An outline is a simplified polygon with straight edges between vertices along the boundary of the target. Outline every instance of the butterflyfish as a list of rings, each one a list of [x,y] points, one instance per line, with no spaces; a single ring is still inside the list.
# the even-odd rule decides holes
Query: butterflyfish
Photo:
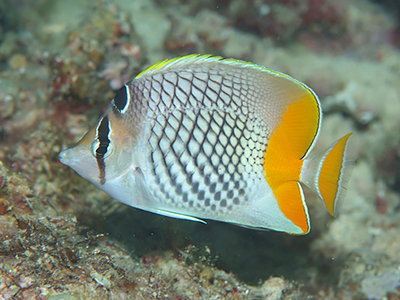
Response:
[[[324,151],[315,154],[311,153],[319,136],[323,116],[319,99],[312,89],[303,83],[285,74],[254,64],[238,60],[206,55],[191,55],[162,61],[146,69],[119,90],[98,122],[77,144],[59,153],[60,161],[69,167],[117,200],[133,207],[170,217],[203,222],[203,219],[217,220],[255,229],[268,229],[295,234],[307,234],[310,229],[309,215],[303,192],[303,184],[311,189],[324,204],[331,215],[336,216],[340,201],[345,197],[352,164],[348,154],[350,133],[341,138]]]

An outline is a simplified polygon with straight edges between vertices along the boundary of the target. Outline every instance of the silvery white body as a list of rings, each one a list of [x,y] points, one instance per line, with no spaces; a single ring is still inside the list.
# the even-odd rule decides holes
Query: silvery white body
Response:
[[[262,88],[266,77],[256,78],[263,71],[248,67],[238,68],[234,64],[225,66],[193,64],[190,71],[180,71],[178,66],[167,71],[144,74],[127,85],[127,101],[123,114],[113,109],[113,104],[106,110],[110,123],[110,138],[113,142],[113,155],[123,149],[125,154],[119,157],[119,161],[105,159],[105,182],[100,184],[98,167],[91,151],[71,154],[80,144],[60,154],[61,161],[74,169],[83,177],[91,181],[112,197],[130,206],[165,215],[187,219],[212,219],[260,228],[294,228],[294,224],[283,215],[272,192],[265,179],[263,167],[263,160],[269,134],[279,121],[279,113],[286,103],[263,101],[272,91]],[[120,145],[116,140],[118,135],[128,135]],[[79,157],[79,163],[73,164],[69,157]],[[91,164],[85,163],[85,155],[90,156]],[[275,74],[268,75],[279,80]],[[263,120],[268,116],[268,123]],[[88,142],[87,148],[93,146]]]
[[[265,171],[265,155],[271,135],[280,123],[280,119],[288,105],[297,101],[297,95],[307,93],[314,97],[312,91],[291,77],[251,64],[202,56],[190,56],[186,58],[162,62],[143,72],[119,91],[95,128],[90,131],[74,146],[60,153],[60,160],[114,198],[128,205],[163,215],[192,220],[212,219],[260,229],[271,229],[293,233],[305,233],[304,229],[299,228],[283,213],[271,187],[267,183]],[[315,134],[304,157],[310,152],[319,135],[320,116]],[[308,223],[308,215],[301,187],[297,182],[306,217]],[[320,104],[315,96],[316,105]]]

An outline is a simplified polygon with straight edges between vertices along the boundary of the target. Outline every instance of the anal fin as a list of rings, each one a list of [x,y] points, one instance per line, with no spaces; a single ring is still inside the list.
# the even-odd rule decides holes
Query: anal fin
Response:
[[[294,234],[307,234],[310,229],[310,225],[307,207],[305,203],[303,191],[301,186],[299,182],[293,181],[287,181],[279,186],[275,189],[274,193],[278,201],[280,208],[286,217],[292,221],[295,225],[302,230],[298,232],[288,232]]]

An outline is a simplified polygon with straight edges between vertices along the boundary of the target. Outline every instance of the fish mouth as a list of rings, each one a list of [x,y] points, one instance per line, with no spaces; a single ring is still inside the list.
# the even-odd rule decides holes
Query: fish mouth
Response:
[[[71,147],[60,152],[58,156],[61,163],[69,167],[81,176],[96,184],[98,183],[98,173],[99,171],[97,167],[96,160],[89,161],[85,158],[84,151],[78,150],[77,152],[77,148]]]
[[[59,159],[61,163],[66,164],[66,162],[68,154],[67,151],[68,153],[68,149],[66,149],[62,151],[58,154]]]
[[[65,164],[63,165],[71,166],[71,165],[73,162],[73,155],[71,155],[71,148],[68,148],[60,152],[58,156],[61,163]]]

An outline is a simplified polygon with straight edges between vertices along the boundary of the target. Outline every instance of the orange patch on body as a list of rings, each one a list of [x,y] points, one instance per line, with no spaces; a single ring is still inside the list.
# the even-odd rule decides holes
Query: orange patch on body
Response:
[[[309,223],[302,199],[303,195],[300,185],[294,181],[287,181],[279,186],[274,190],[274,194],[278,200],[279,206],[281,210],[287,218],[291,220],[294,224],[301,228],[304,234],[309,233]]]
[[[279,206],[284,215],[296,225],[302,229],[305,234],[309,231],[309,223],[305,207],[303,203],[301,187],[297,184],[300,180],[301,171],[303,163],[302,159],[307,152],[317,134],[318,130],[320,114],[319,109],[318,102],[313,94],[305,89],[306,93],[297,101],[289,105],[283,114],[280,123],[271,136],[266,151],[264,168],[267,181],[278,201]]]

